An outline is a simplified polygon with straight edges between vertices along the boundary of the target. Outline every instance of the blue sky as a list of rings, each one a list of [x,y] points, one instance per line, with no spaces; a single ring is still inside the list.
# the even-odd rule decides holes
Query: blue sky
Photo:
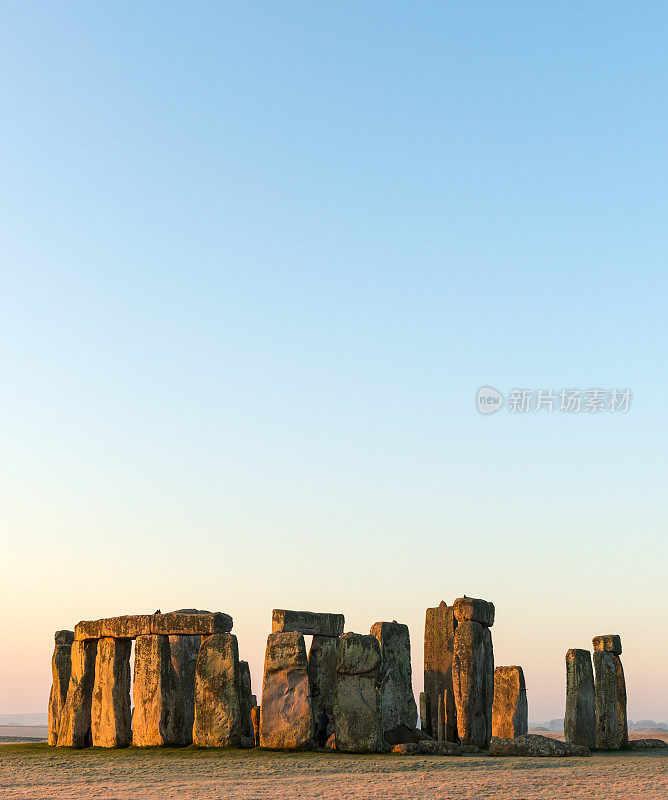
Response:
[[[648,664],[648,647],[666,659],[668,643],[655,641],[666,596],[666,310],[667,200],[665,6],[558,3],[231,3],[5,3],[0,13],[2,283],[0,428],[5,448],[2,470],[3,603],[17,606],[23,622],[3,619],[1,632],[34,654],[35,668],[19,674],[9,651],[0,656],[0,712],[39,712],[46,704],[52,631],[88,617],[183,606],[215,607],[232,613],[257,689],[272,606],[344,611],[350,629],[364,632],[379,618],[410,623],[416,691],[421,688],[421,641],[425,607],[466,593],[496,602],[496,662],[524,664],[532,718],[556,716],[563,705],[563,654],[610,630],[624,637],[631,717],[668,717],[664,675]],[[635,397],[628,415],[478,415],[473,400],[482,383],[500,388],[631,387]]]

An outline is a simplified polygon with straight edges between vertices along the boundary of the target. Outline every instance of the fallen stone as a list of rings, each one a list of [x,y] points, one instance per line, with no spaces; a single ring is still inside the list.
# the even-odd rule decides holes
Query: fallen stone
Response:
[[[381,664],[381,655],[379,643],[374,636],[346,633],[340,638],[337,659],[337,674],[334,705],[334,721],[337,749],[346,752],[381,752],[387,748],[383,738],[381,697],[379,689],[379,676]]]
[[[185,746],[193,743],[193,731],[195,708],[195,686],[196,664],[202,638],[198,635],[170,635],[169,640],[171,659],[176,676],[183,709],[181,740]]]
[[[609,652],[617,656],[621,655],[622,651],[621,636],[614,634],[595,636],[592,641],[594,651],[602,651]]]
[[[254,705],[253,700],[250,669],[247,661],[239,661],[240,686],[239,697],[241,728],[241,732],[243,736],[254,738],[254,732],[251,714],[251,710]]]
[[[165,635],[148,634],[137,637],[135,645],[135,656],[133,690],[134,711],[132,721],[132,743],[136,746],[182,745],[183,721],[183,702],[176,673],[172,664],[169,637]]]
[[[73,631],[60,630],[55,633],[55,645],[52,660],[52,685],[50,693],[48,709],[48,744],[53,746],[57,745],[62,710],[66,702],[71,673],[71,648],[74,636]]]
[[[596,745],[597,749],[612,750],[619,749],[621,740],[618,721],[618,695],[616,666],[613,654],[607,651],[595,651],[593,656],[595,680]]]
[[[312,712],[304,637],[301,633],[294,631],[273,633],[268,636],[265,658],[260,725],[260,746],[273,749],[301,750],[312,747]]]
[[[216,634],[203,638],[196,664],[195,691],[195,713],[193,731],[193,743],[200,747],[239,747],[242,733],[242,723],[240,697],[240,665],[236,635],[228,634]]]
[[[452,665],[454,654],[454,639],[457,622],[454,616],[454,609],[442,601],[437,607],[427,608],[425,619],[424,658],[424,691],[428,704],[424,715],[421,707],[422,726],[426,733],[434,738],[438,737],[438,711],[440,695],[444,697],[445,725],[445,738],[450,741],[455,741],[458,735],[457,731],[456,708],[453,690]]]
[[[628,734],[627,707],[627,696],[624,672],[620,657],[617,655],[613,655],[617,680],[617,717],[619,744],[620,748],[624,748],[628,746],[629,739]]]
[[[298,611],[282,609],[274,609],[272,613],[272,633],[287,632],[297,632],[305,635],[338,637],[343,633],[344,623],[344,614],[320,613],[305,611]]]
[[[559,741],[551,738],[535,734],[528,734],[514,739],[493,737],[490,743],[489,750],[490,756],[506,757],[511,756],[548,757],[589,756],[590,752],[587,747]]]
[[[251,709],[251,717],[253,728],[253,734],[255,746],[258,747],[260,746],[260,714],[261,716],[260,706],[255,705]]]
[[[92,745],[98,747],[127,747],[132,740],[130,689],[131,684],[130,663],[132,640],[124,639],[103,638],[98,640],[91,711],[91,723]]]
[[[322,708],[326,709],[329,717],[328,732],[329,736],[334,732],[333,711],[337,656],[338,638],[326,636],[314,635],[312,641],[308,656],[308,665],[307,669],[311,694],[311,702],[313,713],[313,733],[315,737],[315,728],[318,716]]]
[[[57,742],[58,746],[66,746],[78,748],[86,747],[92,745],[91,726],[91,707],[94,682],[97,641],[85,642],[75,641],[71,647],[71,672],[66,701],[60,716],[60,724]]]
[[[414,742],[410,743],[401,743],[393,745],[390,752],[397,755],[416,755],[420,754],[420,748],[418,744]]]
[[[470,755],[477,754],[481,752],[480,748],[479,748],[474,745],[461,745],[462,755]]]
[[[467,620],[458,623],[455,634],[453,669],[453,682],[456,707],[459,738],[462,744],[473,744],[483,749],[487,748],[489,741],[488,737],[487,708],[493,701],[486,691],[489,681],[484,629],[480,623]]]
[[[516,738],[528,733],[528,710],[526,689],[523,671],[520,666],[501,666],[495,669],[494,680],[492,720],[492,735],[501,738]]]
[[[455,599],[453,606],[455,618],[459,624],[464,621],[471,621],[476,622],[487,627],[491,627],[494,623],[495,609],[493,603],[480,599],[466,597]]]
[[[459,756],[462,754],[462,750],[459,744],[445,741],[433,741],[423,740],[418,743],[419,750],[423,754],[429,755],[450,756]]]
[[[75,627],[74,636],[77,641],[104,638],[135,638],[142,635],[158,634],[165,635],[209,635],[228,632],[232,629],[233,620],[230,616],[221,612],[192,611],[182,612],[177,611],[165,614],[120,616],[92,621],[81,621]]]
[[[415,732],[417,729],[402,724],[389,731],[384,731],[384,738],[386,742],[392,746],[399,744],[413,743],[424,737],[416,737]]]
[[[585,746],[591,749],[596,747],[595,701],[594,680],[591,657],[589,651],[581,649],[568,649],[566,656],[566,703],[564,725],[565,740],[570,743]]]
[[[380,686],[383,730],[390,731],[401,725],[405,725],[411,729],[415,728],[417,721],[417,709],[413,692],[409,630],[407,625],[394,622],[377,622],[371,628],[370,632],[379,642],[381,654]]]
[[[628,747],[635,749],[644,749],[663,748],[668,747],[668,743],[661,739],[655,738],[643,738],[641,739],[633,739],[628,741]]]

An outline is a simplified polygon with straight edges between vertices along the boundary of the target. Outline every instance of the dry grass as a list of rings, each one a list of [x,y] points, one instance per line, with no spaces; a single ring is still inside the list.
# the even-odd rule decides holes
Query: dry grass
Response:
[[[453,798],[507,800],[605,798],[609,800],[665,800],[668,795],[668,749],[598,754],[588,758],[555,759],[495,759],[484,756],[460,757],[403,757],[390,755],[358,756],[335,753],[280,753],[257,750],[233,751],[158,748],[117,750],[92,749],[80,751],[50,748],[45,745],[21,744],[0,747],[0,798],[24,799],[64,798],[118,800],[162,800],[166,798],[258,800],[262,799],[325,798],[344,800],[351,798],[380,798],[446,800]]]

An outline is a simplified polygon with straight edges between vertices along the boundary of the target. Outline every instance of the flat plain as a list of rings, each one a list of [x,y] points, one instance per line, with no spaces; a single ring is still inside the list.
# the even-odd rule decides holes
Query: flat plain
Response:
[[[478,800],[578,800],[604,797],[608,800],[665,800],[668,796],[668,749],[600,753],[584,758],[492,758],[486,755],[457,757],[377,755],[354,755],[329,752],[284,753],[259,750],[206,750],[194,748],[131,748],[120,750],[51,748],[44,744],[6,744],[0,747],[0,799],[43,800],[47,798],[76,798],[80,800],[162,800],[166,798],[258,800],[293,800],[297,798],[365,799],[428,800]]]

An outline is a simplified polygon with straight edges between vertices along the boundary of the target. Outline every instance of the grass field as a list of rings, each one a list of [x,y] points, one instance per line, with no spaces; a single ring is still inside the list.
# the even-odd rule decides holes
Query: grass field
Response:
[[[334,752],[282,753],[259,750],[231,751],[159,748],[115,750],[90,749],[77,751],[51,748],[43,744],[7,744],[0,747],[0,798],[21,798],[41,800],[48,798],[67,798],[109,800],[139,800],[236,798],[240,800],[318,798],[345,800],[349,798],[381,798],[445,800],[452,798],[507,800],[605,798],[609,800],[665,800],[668,796],[668,749],[595,754],[588,758],[544,759],[515,758],[497,759],[486,756],[442,757],[379,755],[347,755]]]

